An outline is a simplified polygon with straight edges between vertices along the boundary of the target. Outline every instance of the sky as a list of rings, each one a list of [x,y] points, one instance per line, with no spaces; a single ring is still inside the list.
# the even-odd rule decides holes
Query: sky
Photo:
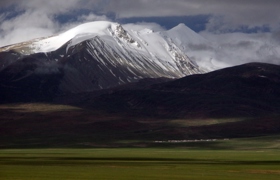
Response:
[[[184,23],[199,34],[207,39],[218,48],[202,45],[194,45],[190,46],[191,52],[188,54],[190,58],[199,63],[205,63],[211,61],[218,66],[223,67],[252,62],[265,62],[269,63],[280,64],[280,0],[47,0],[0,0],[0,46],[12,44],[40,37],[48,36],[59,33],[83,23],[92,21],[103,20],[118,22],[124,24],[130,23],[139,24],[147,24],[156,29],[169,29],[180,23]]]

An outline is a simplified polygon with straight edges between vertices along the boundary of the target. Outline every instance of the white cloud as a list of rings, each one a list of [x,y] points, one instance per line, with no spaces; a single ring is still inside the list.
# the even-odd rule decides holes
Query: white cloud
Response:
[[[52,17],[38,11],[27,11],[22,14],[10,20],[3,21],[1,24],[0,29],[1,34],[0,38],[0,46],[2,46],[19,42],[28,40],[39,37],[52,35],[54,33],[59,29],[58,24],[53,21],[52,22]]]
[[[199,63],[207,64],[210,69],[213,68],[213,64],[218,67],[230,66],[252,61],[265,62],[280,64],[280,49],[278,48],[280,44],[280,13],[279,8],[280,4],[279,0],[204,0],[142,0],[69,0],[50,0],[46,1],[40,0],[0,0],[0,7],[5,7],[14,3],[17,9],[22,13],[11,19],[6,19],[8,12],[3,12],[0,16],[0,46],[2,46],[28,40],[39,37],[47,36],[67,30],[75,26],[85,22],[100,20],[109,20],[105,15],[97,15],[93,13],[85,14],[79,16],[72,22],[61,24],[55,17],[62,14],[71,14],[73,10],[81,10],[86,9],[90,11],[97,11],[104,14],[111,12],[116,13],[119,18],[126,17],[177,16],[199,15],[203,14],[211,17],[208,22],[206,31],[200,34],[216,44],[217,48],[210,48],[204,45],[190,45],[190,51],[188,55]],[[224,33],[228,30],[239,28],[241,26],[245,26],[252,28],[265,25],[269,27],[274,31],[271,33],[258,33],[254,34],[234,33]],[[162,27],[154,23],[139,23],[135,25],[129,24],[125,26],[136,29],[143,28],[144,25],[156,31],[162,30]],[[224,32],[219,34],[214,34],[210,32],[220,32]]]
[[[136,31],[140,31],[146,28],[149,29],[150,29],[156,32],[159,31],[164,31],[165,29],[161,26],[159,24],[153,23],[147,23],[144,22],[140,23],[132,23],[123,25],[128,29],[131,29]]]
[[[71,0],[65,1],[49,0],[44,2],[37,0],[24,0],[17,3],[17,10],[20,10],[22,12],[15,17],[11,19],[6,19],[7,13],[0,14],[0,47],[3,46],[29,40],[36,38],[48,36],[67,30],[82,23],[99,20],[109,20],[104,16],[99,16],[92,13],[85,15],[80,15],[75,21],[62,24],[58,22],[59,21],[54,18],[58,15],[70,13],[74,9],[83,7],[87,7],[88,2],[80,0]],[[91,1],[92,3],[96,1]],[[2,4],[6,2],[4,1]]]
[[[200,34],[210,41],[212,43],[212,47],[206,47],[202,45],[195,45],[197,46],[190,45],[190,57],[198,63],[204,66],[208,67],[208,69],[215,69],[215,66],[220,68],[242,64],[252,62],[263,62],[276,64],[280,64],[280,43],[274,40],[276,36],[270,33],[257,33],[253,34],[237,33],[215,34],[207,32],[201,32]]]
[[[99,15],[101,16],[91,13],[87,15],[82,15],[76,18],[78,19],[75,21],[63,24],[60,24],[60,27],[58,32],[61,32],[66,31],[72,28],[74,28],[74,27],[87,22],[98,21],[112,21],[104,15]]]
[[[103,21],[101,20],[105,21],[108,21],[109,19],[104,15],[99,16],[95,14],[91,13],[88,15],[83,15],[79,17],[79,21],[85,22],[96,21]]]

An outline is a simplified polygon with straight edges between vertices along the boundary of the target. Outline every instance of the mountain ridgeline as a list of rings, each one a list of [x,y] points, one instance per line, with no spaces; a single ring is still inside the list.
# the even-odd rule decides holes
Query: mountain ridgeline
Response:
[[[208,43],[206,40],[182,24],[168,31],[157,32],[146,28],[140,30],[130,29],[119,24],[102,21],[84,24],[58,35],[33,40],[0,48],[0,147],[45,147],[110,146],[119,146],[120,142],[133,141],[149,143],[160,140],[166,141],[174,139],[217,138],[260,136],[279,134],[280,124],[280,66],[262,63],[250,63],[209,72],[188,57],[188,44]]]
[[[161,33],[146,29],[142,31],[125,30],[120,24],[105,22],[94,22],[84,24],[56,36],[38,39],[31,41],[5,47],[0,49],[0,75],[1,91],[5,93],[5,97],[15,97],[14,99],[28,100],[28,97],[34,100],[52,99],[55,95],[66,93],[76,93],[87,92],[115,87],[147,78],[164,78],[177,79],[191,74],[204,73],[205,71],[188,58],[187,54],[180,48],[178,43],[173,42],[171,36],[176,39],[180,39],[179,35],[170,32],[170,38],[167,32]],[[178,27],[187,34],[191,31],[184,26]]]
[[[84,24],[58,35],[34,40],[4,47],[0,49],[0,89],[1,93],[0,102],[4,103],[15,102],[45,102],[70,103],[97,108],[109,109],[113,112],[132,112],[140,115],[188,117],[253,116],[277,111],[279,94],[279,67],[275,65],[253,63],[219,70],[209,73],[203,67],[199,67],[196,63],[189,59],[185,50],[187,43],[205,43],[206,40],[182,24],[168,31],[156,32],[149,29],[136,30],[126,29],[121,25],[116,23],[101,21]]]
[[[251,63],[204,74],[187,76],[180,79],[171,81],[167,79],[147,79],[106,90],[102,90],[91,92],[65,95],[55,97],[52,103],[34,103],[0,104],[1,113],[0,120],[0,147],[100,147],[155,146],[157,141],[182,140],[205,139],[220,139],[279,135],[280,123],[279,119],[280,105],[280,67],[276,65],[255,63]],[[176,146],[193,146],[193,143],[180,144]],[[211,142],[208,147],[204,143],[205,147],[211,148]]]
[[[105,110],[116,113],[123,113],[129,115],[148,117],[167,118],[229,118],[252,117],[256,117],[269,114],[278,114],[280,105],[280,67],[277,65],[258,63],[251,63],[233,67],[227,68],[204,74],[192,75],[176,80],[165,82],[155,82],[145,87],[144,82],[133,83],[116,89],[97,97],[93,95],[91,100],[89,93],[85,98],[81,95],[78,101],[72,102],[81,103],[87,107]]]

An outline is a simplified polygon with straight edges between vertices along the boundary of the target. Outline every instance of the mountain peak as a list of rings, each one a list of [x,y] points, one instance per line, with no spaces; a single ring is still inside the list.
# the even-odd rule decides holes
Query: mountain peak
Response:
[[[13,77],[18,77],[16,74],[20,74],[20,78],[8,80],[7,84],[20,81],[27,83],[24,81],[32,82],[34,89],[41,86],[42,82],[45,86],[44,80],[35,82],[31,79],[38,77],[53,76],[59,77],[59,82],[53,86],[61,92],[72,92],[76,93],[110,88],[128,83],[135,82],[147,78],[180,78],[192,74],[204,73],[205,71],[201,68],[187,56],[180,44],[175,42],[177,38],[179,40],[186,38],[186,33],[179,34],[171,33],[174,36],[168,36],[168,32],[156,33],[141,33],[120,24],[106,21],[94,21],[96,22],[85,23],[59,34],[41,39],[34,40],[29,43],[22,44],[18,49],[5,52],[5,59],[0,61],[0,81],[2,72],[2,77],[10,76],[10,70],[15,72]],[[23,67],[18,71],[17,66]],[[15,85],[21,86],[21,82]],[[17,51],[17,55],[12,53]],[[21,63],[25,61],[29,63]]]
[[[176,26],[174,27],[187,27],[188,28],[184,23],[180,23]]]
[[[190,44],[203,44],[208,43],[208,41],[200,35],[191,29],[183,23],[181,23],[179,24],[173,28],[167,31],[166,32],[168,37],[172,38],[178,45],[182,46],[186,46],[186,47]]]
[[[181,23],[169,30],[170,31],[184,31],[189,32],[187,31],[194,33],[195,33],[195,32],[183,23]]]

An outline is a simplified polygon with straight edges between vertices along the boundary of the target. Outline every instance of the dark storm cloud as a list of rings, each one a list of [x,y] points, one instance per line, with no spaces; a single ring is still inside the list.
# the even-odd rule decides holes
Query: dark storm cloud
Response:
[[[50,0],[46,1],[40,0],[1,0],[0,5],[2,7],[13,4],[25,9],[34,8],[39,9],[46,13],[64,13],[72,9],[85,9],[92,10],[101,14],[115,14],[119,19],[137,17],[159,17],[182,16],[212,15],[207,27],[212,30],[219,29],[233,29],[241,25],[244,25],[249,27],[268,25],[273,29],[279,27],[280,11],[279,13],[280,1],[278,0],[171,0],[95,0]]]
[[[148,22],[155,23],[155,22],[164,27],[167,29],[170,29],[176,26],[181,23],[183,23],[187,25],[188,27],[197,32],[199,32],[205,30],[207,21],[211,17],[208,15],[198,15],[194,16],[175,16],[159,17],[161,16],[153,17],[139,17],[123,18],[118,20],[122,23],[127,23],[144,22]]]
[[[17,1],[11,0],[1,0],[0,3],[0,7],[5,7],[11,5]]]
[[[151,1],[145,0],[130,1],[126,0],[118,0],[116,1],[112,1],[107,7],[107,11],[115,11],[120,18],[127,17],[140,17],[163,16],[175,16],[192,15],[211,14],[214,19],[209,26],[213,26],[212,23],[216,26],[223,26],[221,27],[230,26],[246,25],[251,26],[261,26],[265,24],[269,24],[274,26],[274,24],[279,22],[280,15],[279,14],[280,0],[171,0],[155,0]]]

